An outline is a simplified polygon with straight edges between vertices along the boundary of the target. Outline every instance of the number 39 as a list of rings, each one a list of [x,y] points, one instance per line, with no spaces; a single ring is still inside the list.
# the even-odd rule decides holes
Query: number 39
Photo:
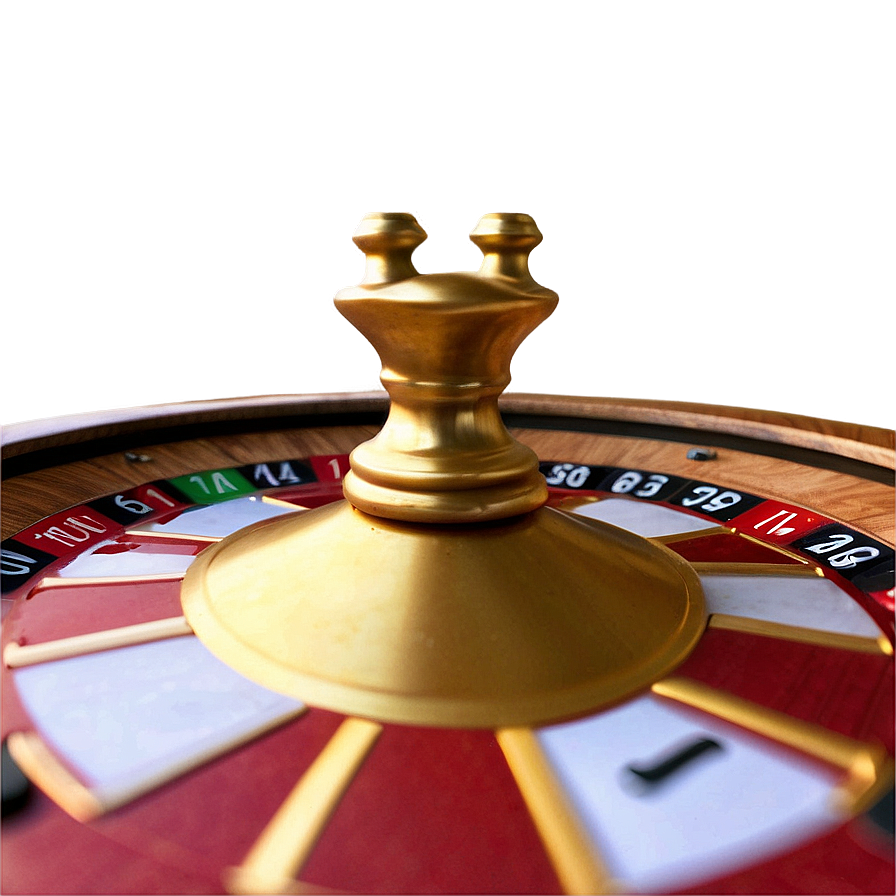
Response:
[[[732,506],[740,502],[742,498],[741,494],[726,490],[720,492],[719,488],[712,486],[697,486],[692,491],[693,497],[681,499],[681,505],[690,507],[699,505],[699,509],[709,513],[716,512]]]

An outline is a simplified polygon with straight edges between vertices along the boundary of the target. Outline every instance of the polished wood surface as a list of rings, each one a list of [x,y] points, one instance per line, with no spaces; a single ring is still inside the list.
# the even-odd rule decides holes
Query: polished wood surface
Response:
[[[680,427],[700,432],[724,433],[757,440],[830,453],[896,469],[895,432],[887,429],[771,411],[693,403],[628,399],[530,395],[507,396],[507,407],[521,413],[525,412]]]
[[[831,516],[892,544],[894,540],[893,489],[893,431],[766,412],[690,404],[509,394],[502,401],[502,410],[529,424],[511,428],[515,436],[535,450],[542,459],[636,467],[699,479],[806,506]],[[385,396],[378,393],[325,396],[282,396],[194,403],[128,410],[17,425],[4,430],[4,458],[10,468],[27,457],[39,459],[22,473],[15,469],[4,481],[2,495],[2,537],[6,538],[51,513],[96,497],[156,479],[223,466],[325,454],[346,453],[378,431],[378,422],[351,423],[351,418],[385,413]],[[717,446],[714,460],[702,462],[687,459],[688,445],[718,444],[722,436],[738,437],[737,447]],[[579,422],[609,429],[636,425],[636,435],[574,431]],[[838,457],[858,462],[852,472],[829,468]],[[795,450],[794,459],[767,454],[779,447]],[[862,465],[872,465],[884,475],[864,476]],[[133,442],[136,461],[127,455],[129,440]]]
[[[763,441],[834,453],[896,469],[895,432],[888,429],[769,411],[683,402],[668,402],[628,399],[522,394],[509,394],[501,397],[501,409],[510,412],[683,427],[699,431],[734,434]],[[137,432],[147,432],[171,427],[251,420],[261,422],[289,416],[304,417],[386,411],[388,397],[382,392],[303,395],[277,395],[215,400],[113,410],[19,423],[4,427],[0,435],[4,459],[24,453]]]
[[[203,470],[272,460],[301,458],[309,456],[348,453],[360,442],[373,436],[378,429],[374,426],[304,428],[198,438],[139,446],[139,456],[147,460],[132,461],[121,451],[53,466],[12,477],[3,483],[2,534],[4,538],[57,510],[157,479],[163,479]]]

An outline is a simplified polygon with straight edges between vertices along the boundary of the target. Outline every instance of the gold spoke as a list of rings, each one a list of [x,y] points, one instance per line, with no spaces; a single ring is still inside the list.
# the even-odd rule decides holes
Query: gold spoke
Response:
[[[770,543],[735,528],[731,531],[735,532],[738,536],[762,547],[772,550],[800,563],[801,564],[811,564],[811,560],[785,547]]]
[[[572,512],[577,508],[600,502],[607,499],[604,496],[578,495],[573,494],[564,497],[557,502],[554,506],[566,512]]]
[[[716,527],[659,536],[651,536],[650,540],[667,546],[678,542],[696,540],[694,539],[725,535],[732,535],[734,530],[723,526],[716,526]],[[695,519],[702,520],[702,518],[696,518]]]
[[[63,810],[78,821],[87,822],[103,814],[107,809],[100,798],[89,788],[76,779],[72,774],[56,757],[36,733],[19,731],[8,735],[7,744],[10,755],[28,778]]]
[[[497,731],[496,736],[565,892],[572,894],[607,894],[623,892],[610,874],[557,779],[532,730],[528,728],[505,728]]]
[[[177,542],[186,541],[190,541],[210,544],[219,542],[223,540],[223,536],[217,536],[201,535],[168,531],[159,531],[139,528],[127,529],[125,535],[130,537],[142,539],[161,541],[173,541]]]
[[[656,694],[698,709],[842,769],[847,776],[834,793],[834,808],[847,815],[857,814],[874,803],[893,782],[893,762],[880,745],[856,740],[808,722],[803,721],[693,680],[672,676],[655,683],[651,690]]]
[[[779,639],[830,647],[864,653],[893,655],[893,648],[888,639],[882,634],[876,638],[789,625],[755,618],[716,613],[709,617],[709,627],[752,634]]]
[[[40,580],[35,590],[43,590],[76,586],[126,584],[145,583],[182,580],[184,576],[183,570],[177,572],[155,573],[132,575],[75,577],[48,576]]]
[[[343,723],[299,781],[264,830],[240,866],[227,870],[226,881],[228,892],[238,894],[249,893],[272,894],[302,892],[301,887],[295,879],[347,788],[379,736],[382,726],[374,722],[357,718],[349,718]]]
[[[678,533],[672,533],[664,535],[645,536],[648,541],[667,546],[684,541],[690,541],[700,538],[736,534],[734,529],[721,525],[717,525],[709,528],[700,528]],[[609,494],[598,496],[570,496],[563,499],[556,504],[556,508],[573,514],[580,508],[607,500],[628,500],[621,496]],[[709,522],[705,518],[693,516],[684,511],[672,511],[693,517],[695,523]],[[662,506],[656,505],[644,504],[643,506]],[[585,520],[592,518],[584,515]]]
[[[823,577],[823,572],[819,567],[812,565],[780,564],[740,562],[706,562],[698,561],[690,564],[700,576],[709,575],[732,575],[749,576],[758,578],[788,576],[793,577],[812,578]]]
[[[11,641],[4,647],[3,660],[7,667],[16,668],[124,647],[193,634],[192,630],[184,616],[157,620],[34,644],[22,645]]]
[[[6,740],[11,756],[29,779],[64,811],[81,822],[87,822],[124,805],[166,783],[264,734],[288,720],[297,717],[307,710],[302,705],[286,717],[281,716],[251,730],[239,733],[219,742],[206,746],[200,751],[192,754],[128,785],[104,791],[102,786],[91,788],[79,781],[56,756],[36,732],[13,732]]]
[[[263,503],[278,507],[287,508],[293,511],[304,511],[309,509],[308,507],[290,502],[274,497],[265,494],[261,499]]]

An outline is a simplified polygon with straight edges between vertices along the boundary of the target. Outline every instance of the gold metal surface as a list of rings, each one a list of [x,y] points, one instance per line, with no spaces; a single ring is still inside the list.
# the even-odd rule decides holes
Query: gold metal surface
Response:
[[[664,545],[671,545],[679,542],[688,541],[693,541],[702,538],[728,534],[733,534],[733,530],[727,527],[721,526],[718,526],[706,529],[694,530],[666,535],[651,536],[651,540]]]
[[[504,728],[495,734],[528,808],[565,893],[572,894],[610,894],[624,891],[613,878],[596,849],[545,756],[534,733],[529,728]]]
[[[236,894],[297,893],[296,876],[312,850],[336,806],[377,739],[382,729],[378,724],[352,717],[343,723],[303,776],[264,830],[241,865],[228,871],[225,880],[228,892]]]
[[[796,626],[759,619],[726,614],[714,613],[709,617],[709,627],[811,644],[864,653],[893,655],[892,645],[883,633],[876,638],[845,633]]]
[[[812,578],[825,577],[820,567],[812,565],[757,563],[738,561],[707,562],[695,561],[691,565],[700,576],[743,576],[756,578],[785,577]]]
[[[18,731],[10,734],[6,742],[10,755],[26,776],[43,792],[68,814],[79,821],[88,822],[102,815],[106,810],[106,806],[88,787],[80,782],[58,759],[35,732]]]
[[[655,694],[686,704],[814,757],[819,760],[842,769],[847,775],[834,794],[834,808],[847,815],[852,815],[865,810],[891,786],[893,778],[893,764],[882,745],[856,740],[812,723],[806,722],[690,679],[673,677],[656,682],[651,689]]]
[[[81,822],[87,822],[113,811],[220,756],[225,755],[252,740],[283,724],[288,719],[295,718],[307,711],[304,706],[299,706],[285,716],[280,716],[248,732],[230,733],[221,740],[206,743],[202,750],[128,784],[106,791],[99,787],[90,787],[78,780],[69,768],[50,748],[38,733],[33,731],[17,731],[10,734],[6,742],[12,758],[30,780],[65,812]]]
[[[334,300],[339,311],[372,342],[382,361],[381,379],[390,397],[389,417],[379,434],[354,450],[344,484],[345,497],[357,508],[375,516],[408,521],[450,523],[504,518],[536,509],[547,500],[547,488],[534,452],[511,438],[500,417],[497,398],[510,382],[510,360],[521,341],[554,311],[557,294],[537,284],[529,274],[527,257],[543,238],[529,215],[485,215],[470,237],[484,255],[479,272],[419,275],[411,264],[410,253],[426,236],[410,214],[367,215],[353,239],[367,256],[367,272],[361,285],[342,290]]]
[[[13,641],[6,643],[3,652],[3,663],[11,669],[108,650],[193,634],[192,630],[184,617],[180,616],[157,620],[39,643],[23,645]]]
[[[215,536],[199,535],[166,531],[165,532],[153,530],[146,528],[135,528],[126,530],[125,534],[130,536],[148,540],[167,541],[191,541],[209,544],[216,543],[222,540],[222,536]]]
[[[760,539],[737,528],[730,530],[736,533],[739,537],[764,548],[779,553],[787,558],[800,564],[813,565],[811,560],[781,545],[776,544]]]
[[[306,510],[310,508],[298,504],[273,497],[269,495],[264,495],[261,499],[263,503],[291,510],[291,511]]]
[[[704,630],[705,612],[698,578],[678,555],[614,527],[545,509],[504,523],[469,526],[426,526],[379,520],[343,502],[259,523],[202,552],[188,572],[182,601],[189,622],[209,649],[245,675],[273,689],[337,711],[395,722],[482,727],[521,725],[554,720],[607,705],[650,685],[682,661]]]
[[[497,397],[508,382],[510,358],[520,341],[554,309],[556,294],[537,285],[528,273],[527,255],[542,238],[530,217],[518,214],[485,216],[471,236],[485,256],[479,273],[418,275],[409,256],[424,234],[410,215],[367,216],[354,239],[368,257],[363,284],[338,293],[337,306],[378,347],[392,404],[388,420],[377,437],[355,449],[344,485],[346,501],[257,523],[206,549],[187,571],[182,589],[183,611],[197,635],[213,653],[246,676],[274,690],[350,715],[411,724],[494,728],[524,726],[567,718],[618,702],[672,671],[688,655],[705,628],[706,614],[700,581],[689,564],[665,547],[607,524],[543,507],[548,492],[535,454],[509,437],[498,412]]]
[[[73,576],[47,576],[39,580],[34,589],[43,591],[60,588],[69,588],[75,586],[107,585],[152,582],[175,581],[182,579],[184,574],[182,571],[174,572],[157,573],[138,575],[96,576],[77,577]]]

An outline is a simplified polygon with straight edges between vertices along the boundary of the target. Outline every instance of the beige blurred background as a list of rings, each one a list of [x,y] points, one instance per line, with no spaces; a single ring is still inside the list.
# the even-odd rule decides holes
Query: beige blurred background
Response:
[[[534,216],[546,239],[530,258],[535,279],[561,293],[559,310],[520,349],[513,365],[513,391],[683,400],[772,409],[892,428],[896,423],[892,375],[896,182],[894,8],[892,3],[559,3],[507,2],[408,3],[385,2],[270,3],[6,3],[0,14],[2,336],[0,423],[161,402],[275,393],[338,392],[379,388],[377,356],[330,304],[335,291],[360,279],[364,260],[349,238],[368,211],[411,211],[430,235],[414,256],[420,271],[476,269],[480,257],[467,235],[485,211],[524,211]]]

